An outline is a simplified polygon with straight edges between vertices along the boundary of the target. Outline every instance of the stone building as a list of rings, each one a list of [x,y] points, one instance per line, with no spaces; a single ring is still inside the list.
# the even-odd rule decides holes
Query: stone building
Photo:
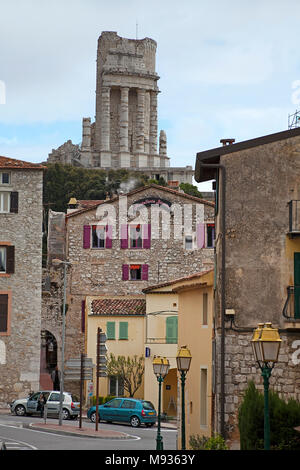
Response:
[[[263,382],[252,352],[250,341],[254,330],[260,322],[272,322],[273,326],[278,327],[283,341],[278,363],[272,372],[271,387],[285,398],[300,399],[300,367],[299,268],[300,244],[299,210],[300,188],[300,129],[298,128],[208,150],[197,154],[195,176],[197,182],[215,179],[217,187],[216,214],[216,284],[215,352],[216,362],[215,374],[216,392],[217,430],[232,436],[237,432],[237,411],[248,381],[252,379],[261,389]]]
[[[48,162],[57,162],[93,168],[111,169],[124,168],[142,172],[157,180],[162,177],[167,181],[175,181],[192,183],[193,171],[191,166],[170,168],[170,159],[167,155],[167,139],[165,131],[160,131],[158,147],[158,105],[157,101],[159,90],[157,84],[159,77],[156,72],[156,42],[148,37],[140,40],[129,39],[118,36],[116,32],[107,31],[102,33],[98,40],[97,63],[95,122],[91,123],[91,118],[83,118],[81,145],[75,145],[69,140],[57,149],[53,149],[49,155]]]
[[[1,156],[0,161],[0,377],[0,403],[5,404],[39,387],[40,371],[41,302],[42,250],[42,233],[43,211],[42,202],[43,166]]]
[[[86,345],[87,338],[95,336],[87,331],[87,325],[97,324],[88,320],[87,315],[98,315],[101,322],[117,313],[113,309],[114,299],[118,298],[118,311],[122,310],[120,303],[125,302],[124,311],[128,312],[127,301],[131,299],[135,303],[146,297],[143,291],[146,287],[211,268],[213,264],[214,250],[213,220],[215,204],[171,189],[152,184],[88,207],[70,209],[66,217],[66,258],[71,264],[68,271],[67,294],[68,309],[66,319],[66,359],[78,356],[81,351],[89,351],[92,355],[96,345]],[[109,300],[111,310],[103,312],[94,310],[93,303],[97,301]],[[44,302],[43,318],[49,316],[49,308],[57,301],[50,295]],[[59,276],[57,268],[50,267],[50,283]],[[108,348],[112,353],[116,341],[108,341]],[[59,352],[61,338],[56,338]],[[126,346],[123,340],[124,355],[126,355]],[[132,338],[132,332],[128,330],[128,337]],[[142,316],[140,310],[136,316]],[[60,310],[55,308],[58,315]]]

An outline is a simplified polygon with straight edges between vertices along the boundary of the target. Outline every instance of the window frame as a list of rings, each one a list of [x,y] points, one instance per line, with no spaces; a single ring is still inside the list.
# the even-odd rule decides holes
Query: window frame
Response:
[[[7,296],[7,300],[6,321],[6,330],[0,331],[0,336],[9,336],[10,334],[10,324],[11,314],[12,296],[12,292],[10,291],[0,291],[0,296],[4,295]]]
[[[214,248],[215,246],[215,223],[213,222],[206,222],[206,228],[205,232],[206,242],[205,244],[206,248]],[[209,246],[208,241],[209,237],[208,232],[209,228],[212,228],[211,239],[212,242]]]
[[[11,185],[11,173],[12,172],[8,171],[1,170],[0,173],[0,187],[2,186],[7,187]],[[7,174],[9,178],[9,181],[7,182],[3,182],[3,175],[4,175]]]
[[[106,247],[106,236],[107,230],[105,225],[93,224],[91,226],[91,248],[94,249],[105,249]],[[95,236],[97,239],[99,244],[99,241],[103,242],[103,246],[96,246],[95,247],[94,242]],[[103,238],[99,237],[101,238],[98,237],[97,232],[98,229],[101,229],[101,232],[103,229],[104,236]]]
[[[8,191],[2,188],[0,188],[0,214],[7,214],[11,213],[11,191]],[[4,206],[4,198],[5,194],[7,197],[7,210],[3,210]]]
[[[128,241],[129,249],[143,249],[143,224],[128,224]],[[133,237],[131,235],[133,229],[134,231],[135,229],[135,235],[138,227],[139,228],[140,234],[140,236],[131,238]],[[132,241],[136,241],[136,243],[138,239],[139,241],[139,245],[133,246]]]

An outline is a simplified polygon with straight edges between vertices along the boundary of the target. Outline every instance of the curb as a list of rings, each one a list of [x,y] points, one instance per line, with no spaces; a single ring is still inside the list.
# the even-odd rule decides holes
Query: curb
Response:
[[[26,424],[22,427],[34,430],[45,431],[45,432],[75,437],[86,438],[107,439],[111,440],[126,439],[135,439],[131,435],[124,433],[114,431],[114,433],[119,435],[107,435],[105,431],[100,430],[92,432],[86,428],[77,428],[73,430],[64,428],[65,429],[61,429],[57,427],[49,427],[52,425],[40,425],[33,423]],[[96,432],[103,433],[102,435],[96,434]]]

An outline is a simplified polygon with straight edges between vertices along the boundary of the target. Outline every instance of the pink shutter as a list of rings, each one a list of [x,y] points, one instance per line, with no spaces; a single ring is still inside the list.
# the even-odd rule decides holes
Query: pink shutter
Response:
[[[144,264],[143,266],[142,264],[142,272],[141,274],[142,280],[148,281],[148,264]]]
[[[123,264],[122,267],[122,280],[129,280],[129,265]]]
[[[143,248],[148,249],[150,249],[151,245],[151,224],[146,224],[144,225],[143,226]]]
[[[199,248],[203,248],[205,245],[205,225],[204,223],[201,223],[197,224],[197,247]]]
[[[106,233],[105,242],[105,246],[107,249],[111,249],[112,247],[112,226],[110,225],[106,225]]]
[[[121,233],[121,249],[127,249],[128,247],[128,225],[126,224],[122,224],[120,229]]]
[[[85,249],[89,249],[90,247],[90,238],[91,226],[87,225],[86,224],[83,228],[83,248]]]

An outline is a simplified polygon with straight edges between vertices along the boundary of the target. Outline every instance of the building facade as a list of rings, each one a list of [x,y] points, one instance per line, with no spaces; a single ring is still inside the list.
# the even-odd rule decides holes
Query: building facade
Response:
[[[66,354],[66,359],[78,356],[79,352],[94,351],[95,345],[90,343],[95,334],[88,331],[89,326],[107,322],[107,315],[99,310],[96,315],[91,307],[86,311],[87,300],[100,301],[105,299],[113,306],[113,299],[117,297],[121,300],[145,298],[143,290],[149,286],[180,277],[193,271],[205,270],[213,265],[213,241],[211,236],[214,210],[214,203],[210,202],[167,188],[153,184],[82,209],[74,208],[66,215],[66,258],[71,264],[67,276]],[[55,301],[51,296],[44,299],[43,319],[49,317],[49,310]],[[49,266],[50,283],[59,277],[59,269]],[[126,356],[126,342],[122,341],[121,345]],[[108,342],[114,349],[117,341]],[[138,343],[142,340],[138,334],[135,339]],[[111,309],[110,316],[117,314]],[[140,314],[136,321],[140,321]]]
[[[196,163],[196,178],[197,182],[215,179],[217,184],[216,219],[216,315],[215,331],[216,365],[215,371],[216,389],[216,429],[226,435],[234,437],[237,433],[237,418],[238,408],[249,380],[253,380],[262,389],[262,379],[253,355],[250,342],[254,328],[261,322],[272,322],[273,326],[278,327],[283,341],[278,363],[272,372],[271,387],[285,398],[300,399],[300,374],[299,359],[300,331],[298,294],[300,245],[298,212],[300,192],[300,129],[296,128],[243,142],[232,144],[198,153]]]
[[[4,404],[39,388],[40,372],[41,302],[42,250],[42,234],[43,212],[42,202],[43,166],[5,157],[0,157],[0,372],[1,376],[0,393],[0,403]]]
[[[170,159],[167,155],[167,140],[166,133],[161,129],[158,139],[158,99],[159,89],[157,84],[159,77],[156,72],[156,52],[157,44],[153,39],[147,38],[139,40],[129,39],[120,37],[116,32],[104,31],[98,39],[97,63],[95,122],[91,123],[91,118],[83,118],[82,131],[82,145],[75,145],[69,140],[57,149],[53,149],[48,158],[49,163],[57,162],[93,168],[111,169],[124,168],[142,172],[151,178],[158,179],[162,177],[167,181],[175,181],[192,183],[193,171],[191,166],[170,168]]]

